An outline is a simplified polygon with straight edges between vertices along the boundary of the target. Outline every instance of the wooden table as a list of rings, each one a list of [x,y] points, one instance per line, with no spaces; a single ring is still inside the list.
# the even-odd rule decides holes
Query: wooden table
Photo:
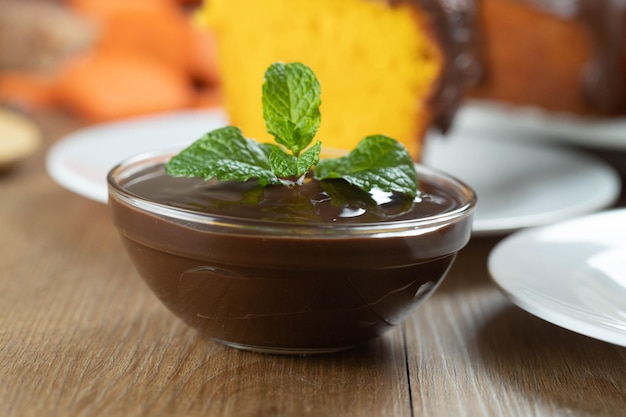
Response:
[[[36,115],[47,145],[34,157],[0,178],[0,416],[258,416],[626,416],[626,349],[576,334],[541,320],[512,305],[490,281],[486,267],[487,255],[499,238],[476,238],[464,249],[442,287],[402,326],[369,345],[343,353],[320,356],[298,357],[264,355],[232,349],[203,338],[169,313],[151,293],[134,270],[111,223],[107,207],[74,194],[55,184],[46,174],[43,163],[46,147],[79,125],[75,120],[60,114]],[[624,168],[624,155],[609,153]]]

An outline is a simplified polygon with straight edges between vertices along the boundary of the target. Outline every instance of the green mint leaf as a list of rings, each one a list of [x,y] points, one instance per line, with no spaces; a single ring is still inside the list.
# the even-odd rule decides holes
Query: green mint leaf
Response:
[[[238,128],[230,126],[209,132],[175,156],[170,159],[166,166],[166,172],[171,176],[200,177],[205,179],[216,178],[221,181],[233,180],[238,181],[245,181],[252,178],[257,178],[260,185],[276,184],[280,182],[271,168],[268,157],[263,148],[256,142],[245,138]]]
[[[274,135],[276,142],[283,145],[297,156],[310,144],[320,125],[321,117],[319,108],[321,103],[320,96],[320,84],[312,70],[308,67],[300,63],[274,63],[267,70],[265,74],[265,81],[262,88],[262,94],[263,115],[268,133]]]
[[[286,152],[280,147],[275,145],[265,144],[264,148],[269,158],[271,168],[279,178],[301,177],[307,173],[319,160],[319,156],[321,149],[321,142],[318,141],[311,147],[307,149],[299,155],[295,156]]]
[[[315,169],[315,179],[319,180],[341,178],[354,185],[368,192],[375,188],[387,192],[395,191],[406,194],[412,197],[416,197],[418,181],[413,160],[404,146],[391,138],[381,135],[373,135],[363,139],[350,154],[339,158],[320,160]]]
[[[287,178],[296,176],[297,168],[297,158],[293,155],[287,153],[279,147],[275,147],[269,155],[269,159],[271,168],[277,177],[282,178]]]
[[[376,189],[386,192],[399,192],[414,198],[417,193],[418,180],[412,158],[404,146],[393,139],[380,135],[369,136],[363,139],[351,153],[341,158],[320,160],[321,142],[310,145],[320,125],[320,83],[310,68],[300,63],[274,63],[267,69],[263,86],[263,114],[268,132],[275,137],[276,144],[262,144],[246,139],[237,127],[226,127],[208,133],[170,160],[166,166],[167,173],[174,176],[201,177],[207,179],[246,181],[255,177],[261,186],[273,184],[299,184],[303,182],[306,174],[315,166],[314,179],[319,180],[342,179],[331,183],[327,181],[331,198],[340,199],[341,190],[355,186],[360,190],[353,189],[355,195],[363,195]],[[376,203],[370,196],[364,200],[366,204]]]
[[[269,161],[270,156],[272,152],[274,152],[277,150],[283,151],[283,148],[275,144],[271,143],[260,143],[259,145],[265,154]],[[270,164],[270,169],[271,167],[271,162]]]
[[[319,162],[319,156],[321,151],[322,143],[318,140],[314,145],[307,149],[302,153],[298,156],[297,163],[297,169],[298,175],[303,175],[308,172],[311,168]]]

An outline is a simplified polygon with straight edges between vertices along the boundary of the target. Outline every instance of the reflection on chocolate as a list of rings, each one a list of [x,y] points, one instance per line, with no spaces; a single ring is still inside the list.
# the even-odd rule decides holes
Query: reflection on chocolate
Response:
[[[417,198],[418,204],[413,204],[406,196],[389,193],[375,193],[370,195],[340,180],[326,181],[323,185],[317,181],[307,181],[304,185],[291,187],[279,185],[260,187],[255,181],[241,182],[221,182],[214,180],[205,181],[199,178],[186,178],[166,176],[161,167],[156,167],[148,177],[142,177],[140,182],[129,181],[126,187],[129,192],[148,198],[153,201],[175,207],[219,216],[291,223],[371,223],[397,221],[421,218],[453,210],[459,205],[461,196],[442,190],[433,191],[433,184],[424,181],[420,186],[420,192]]]

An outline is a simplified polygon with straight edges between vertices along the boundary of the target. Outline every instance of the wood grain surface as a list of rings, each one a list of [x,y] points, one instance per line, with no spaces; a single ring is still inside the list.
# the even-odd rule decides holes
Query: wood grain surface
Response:
[[[267,355],[230,349],[198,335],[168,312],[150,292],[132,266],[111,223],[107,207],[67,191],[48,178],[43,164],[46,147],[80,125],[63,114],[36,115],[47,145],[36,156],[0,176],[0,416],[342,416],[626,416],[626,349],[569,332],[539,319],[512,305],[491,283],[486,268],[487,256],[500,237],[474,239],[460,254],[447,279],[432,297],[403,325],[367,346],[336,354],[303,357]],[[617,164],[623,167],[624,158],[617,158]]]

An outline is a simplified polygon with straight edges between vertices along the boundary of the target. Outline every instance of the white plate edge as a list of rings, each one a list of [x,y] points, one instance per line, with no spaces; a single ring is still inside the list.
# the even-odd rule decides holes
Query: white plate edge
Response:
[[[608,210],[582,215],[553,224],[520,230],[504,238],[496,244],[489,254],[487,260],[487,267],[490,278],[504,295],[514,304],[531,314],[554,325],[582,335],[613,344],[626,347],[626,333],[605,325],[601,327],[591,324],[584,320],[562,312],[551,309],[546,310],[545,305],[538,301],[531,300],[527,297],[519,296],[514,289],[510,288],[502,278],[503,273],[495,268],[496,259],[501,258],[509,248],[519,242],[553,227],[558,227],[584,219],[615,213],[626,213],[626,208],[615,208]]]

